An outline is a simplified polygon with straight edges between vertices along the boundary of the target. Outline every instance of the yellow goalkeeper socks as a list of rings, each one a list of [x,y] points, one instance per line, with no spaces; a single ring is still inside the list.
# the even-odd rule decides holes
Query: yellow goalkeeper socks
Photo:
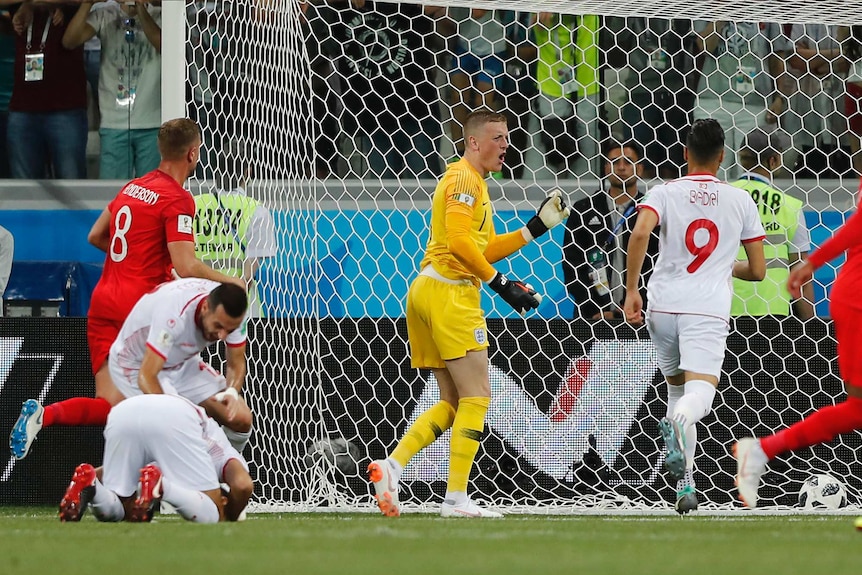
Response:
[[[450,450],[449,474],[447,492],[466,492],[470,473],[484,428],[484,419],[490,403],[490,397],[466,397],[460,399],[459,404],[453,425]]]
[[[444,432],[451,427],[456,415],[455,409],[450,403],[441,400],[422,414],[406,432],[390,456],[395,461],[403,467],[407,465],[408,461],[422,449],[432,443]]]

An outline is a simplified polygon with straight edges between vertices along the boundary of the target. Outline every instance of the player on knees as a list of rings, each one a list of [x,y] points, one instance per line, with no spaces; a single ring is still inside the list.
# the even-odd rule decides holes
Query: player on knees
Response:
[[[233,448],[220,426],[212,418],[206,417],[203,435],[214,470],[220,482],[227,485],[227,490],[221,489],[224,499],[224,519],[228,521],[242,521],[244,516],[244,511],[253,492],[254,484],[249,473],[248,465],[242,455]],[[80,521],[88,506],[92,503],[95,516],[102,521],[119,521],[126,517],[126,508],[119,505],[123,503],[112,491],[106,491],[102,481],[104,469],[85,463],[78,466],[59,506],[59,516],[61,521]],[[147,477],[151,484],[152,470],[148,470]]]
[[[122,400],[108,372],[108,354],[127,316],[140,297],[162,283],[172,279],[171,269],[184,277],[197,277],[244,286],[242,280],[216,272],[195,257],[195,237],[193,227],[195,203],[191,194],[182,185],[197,168],[201,142],[199,127],[191,120],[181,118],[167,121],[159,128],[158,141],[161,163],[157,169],[126,184],[98,218],[89,232],[88,241],[106,253],[104,270],[93,292],[88,316],[87,336],[96,388],[95,398],[74,398],[43,407],[36,399],[26,400],[10,436],[10,449],[14,458],[21,459],[26,456],[37,433],[44,427],[55,425],[104,425],[111,406]]]
[[[105,432],[105,449],[101,480],[97,478],[96,470],[87,463],[78,466],[60,504],[60,521],[79,521],[88,506],[92,506],[95,517],[101,521],[116,521],[145,522],[151,520],[157,501],[162,500],[172,505],[180,516],[193,522],[214,523],[226,519],[226,498],[221,491],[211,452],[211,443],[221,440],[210,433],[205,412],[184,398],[163,394],[139,395],[125,400],[110,412]]]
[[[447,429],[452,428],[447,489],[441,513],[444,517],[501,517],[498,513],[477,506],[467,495],[468,479],[484,428],[484,418],[490,402],[490,394],[487,327],[480,303],[480,283],[485,282],[521,315],[539,306],[541,298],[533,289],[496,271],[491,264],[508,256],[566,219],[569,215],[559,191],[552,192],[526,226],[514,232],[495,235],[490,195],[485,179],[490,172],[500,171],[508,145],[508,132],[505,115],[479,110],[467,116],[464,127],[465,151],[463,159],[449,165],[433,196],[430,235],[418,277],[412,282],[408,294],[406,312],[412,367],[432,369],[440,390],[440,401],[422,414],[407,431],[388,458],[371,462],[368,469],[380,510],[387,516],[399,516],[398,482],[403,469],[414,455],[437,439]]]
[[[647,285],[650,308],[646,315],[646,325],[656,350],[659,367],[666,379],[668,396],[667,415],[658,424],[667,450],[665,467],[677,488],[675,508],[680,515],[698,507],[693,475],[697,438],[696,424],[711,411],[725,353],[732,296],[731,277],[758,282],[765,277],[766,269],[763,246],[765,235],[755,203],[747,192],[719,180],[716,176],[724,155],[724,131],[717,121],[708,119],[694,121],[687,139],[685,153],[688,169],[687,176],[652,188],[638,206],[639,214],[628,245],[627,260],[625,311],[627,321],[637,324],[643,322],[642,299],[638,289],[640,275],[651,231],[659,225],[660,249],[653,273]],[[741,242],[748,261],[735,261]]]
[[[862,241],[862,218],[857,212],[828,240],[801,264],[791,270],[787,285],[790,296],[800,298],[802,286],[812,280],[814,270],[847,251],[847,258],[836,278],[830,293],[830,311],[833,320],[838,353],[838,369],[845,383],[847,398],[841,403],[823,407],[788,428],[766,437],[741,439],[732,447],[737,463],[736,482],[741,500],[751,508],[757,507],[760,482],[768,461],[783,453],[827,442],[842,434],[862,429],[862,355],[858,351],[862,345],[862,308],[858,294],[862,274],[858,247]]]

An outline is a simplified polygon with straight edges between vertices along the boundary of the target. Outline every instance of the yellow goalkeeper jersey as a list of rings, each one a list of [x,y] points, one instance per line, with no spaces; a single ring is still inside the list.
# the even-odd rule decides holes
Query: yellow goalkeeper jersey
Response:
[[[478,285],[479,280],[487,281],[495,274],[493,268],[483,254],[495,235],[492,216],[493,212],[487,184],[481,175],[463,158],[458,161],[448,165],[445,173],[436,187],[432,201],[430,235],[421,264],[421,270],[430,264],[439,274],[450,279],[468,279]],[[450,249],[451,242],[466,239],[462,237],[467,234],[478,249],[459,260]]]

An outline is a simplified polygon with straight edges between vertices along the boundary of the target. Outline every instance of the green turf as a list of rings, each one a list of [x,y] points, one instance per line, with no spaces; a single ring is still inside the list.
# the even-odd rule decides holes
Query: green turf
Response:
[[[99,524],[89,515],[79,524],[59,524],[52,509],[0,509],[0,574],[128,575],[219,574],[315,574],[332,573],[385,575],[446,574],[619,574],[835,575],[858,572],[862,533],[854,531],[853,516],[753,517],[595,516],[556,517],[510,516],[500,520],[446,520],[430,515],[408,515],[394,520],[370,514],[253,514],[246,523],[204,526],[187,523],[174,516],[158,516],[153,524]]]

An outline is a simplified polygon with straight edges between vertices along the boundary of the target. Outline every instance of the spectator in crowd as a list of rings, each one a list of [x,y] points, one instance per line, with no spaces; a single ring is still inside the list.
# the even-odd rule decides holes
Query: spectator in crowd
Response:
[[[90,130],[98,130],[100,123],[100,118],[98,101],[99,91],[99,84],[101,61],[101,44],[98,36],[94,36],[84,44],[84,52],[85,72],[89,89],[88,94],[88,102],[90,113]],[[103,9],[109,4],[106,0],[98,0],[93,5],[91,11]]]
[[[582,173],[574,164],[580,158],[585,171],[593,172],[592,166],[598,154],[600,85],[599,78],[599,46],[598,42],[600,19],[597,15],[569,15],[543,12],[537,15],[532,30],[538,50],[536,77],[538,92],[535,111],[539,119],[541,140],[545,150],[545,159],[560,175]]]
[[[786,285],[790,270],[806,260],[810,246],[810,239],[801,201],[775,188],[772,181],[773,175],[781,168],[782,148],[777,132],[767,133],[759,128],[747,135],[738,154],[744,173],[732,184],[749,192],[756,205],[765,230],[764,253],[769,264],[764,280],[760,282],[749,282],[734,278],[734,296],[731,308],[731,316],[787,316],[791,314],[791,300]],[[814,316],[813,295],[813,284],[809,282],[802,287],[802,296],[792,302],[793,313],[800,319],[806,320]],[[746,257],[744,248],[740,248],[739,261]]]
[[[307,19],[302,19],[303,27],[306,37],[305,45],[309,55],[311,74],[311,104],[313,121],[318,122],[320,127],[316,130],[317,139],[313,142],[316,176],[321,179],[344,176],[346,172],[346,158],[341,152],[344,141],[338,119],[343,112],[343,104],[338,96],[341,92],[341,80],[335,71],[329,55],[321,51],[321,47],[307,23]]]
[[[789,106],[781,116],[780,124],[783,130],[790,134],[792,143],[786,162],[799,177],[827,177],[840,174],[825,174],[829,168],[842,174],[850,167],[848,162],[842,166],[836,151],[841,149],[841,137],[845,134],[847,127],[844,109],[840,102],[844,94],[844,79],[847,75],[848,61],[842,54],[842,45],[849,37],[850,29],[846,26],[809,24],[793,24],[784,54],[787,60],[786,73],[779,81],[779,89]]]
[[[264,313],[259,291],[255,281],[261,258],[275,257],[277,248],[273,221],[269,210],[257,201],[247,195],[246,188],[250,173],[251,165],[248,152],[241,141],[235,140],[228,143],[225,150],[215,158],[214,167],[217,187],[211,192],[195,196],[196,211],[195,222],[197,258],[228,276],[241,277],[249,288],[249,308],[251,317],[263,317]]]
[[[206,145],[202,148],[198,176],[207,179],[214,177],[211,169],[217,147],[210,151],[209,146],[247,133],[245,123],[254,116],[249,108],[252,104],[247,97],[248,74],[241,69],[242,63],[248,56],[243,52],[246,48],[238,38],[233,22],[251,19],[240,3],[219,1],[189,3],[187,10],[189,27],[186,56],[189,63],[188,70],[187,98],[190,116],[201,126],[202,138]]]
[[[847,56],[851,63],[846,82],[845,110],[849,125],[848,137],[852,160],[852,165],[858,176],[862,174],[862,134],[862,26],[856,25],[851,27],[850,36],[845,43]]]
[[[525,167],[524,157],[530,140],[528,125],[531,112],[530,102],[534,100],[536,95],[535,66],[537,51],[535,44],[530,41],[530,23],[532,15],[528,12],[503,11],[501,18],[504,24],[507,49],[505,62],[506,72],[503,76],[500,89],[504,100],[502,112],[507,116],[510,133],[510,146],[507,151],[506,160],[503,170],[509,177],[516,179],[524,177]]]
[[[0,225],[0,316],[3,316],[5,307],[3,298],[11,273],[11,269],[14,256],[14,236],[5,228]]]
[[[9,164],[7,141],[7,132],[9,112],[9,105],[12,93],[14,79],[15,51],[15,35],[13,30],[11,13],[7,10],[0,10],[0,179],[7,179],[11,176]]]
[[[347,134],[357,137],[363,154],[367,159],[369,175],[383,179],[406,178],[436,178],[442,169],[438,147],[442,132],[439,109],[440,99],[434,77],[436,66],[434,54],[428,47],[435,32],[435,19],[445,17],[445,9],[404,3],[372,2],[344,2],[334,0],[308,9],[306,16],[326,55],[334,61],[335,69],[340,76],[344,111],[340,121]]]
[[[782,98],[777,93],[775,79],[783,75],[784,65],[778,54],[786,45],[780,25],[771,23],[717,21],[712,22],[698,21],[695,25],[698,59],[702,61],[702,70],[697,87],[696,102],[693,115],[695,119],[714,118],[725,128],[727,150],[717,177],[723,180],[734,178],[740,173],[736,155],[744,136],[759,126],[775,121],[782,108]]]
[[[63,34],[63,46],[67,49],[78,49],[95,36],[101,41],[101,61],[99,81],[100,139],[100,179],[126,179],[143,176],[156,168],[160,161],[157,139],[161,118],[161,8],[153,3],[108,3],[103,9],[91,11],[94,2],[84,0]]]
[[[627,67],[624,85],[629,95],[621,113],[624,124],[623,140],[633,139],[645,147],[645,156],[643,170],[646,178],[658,176],[667,179],[678,178],[685,163],[683,156],[683,145],[694,102],[694,92],[688,89],[686,80],[693,72],[694,64],[691,53],[692,27],[690,20],[629,17],[611,17],[605,19],[607,27],[608,61],[613,67]]]
[[[499,85],[504,71],[504,60],[506,56],[505,29],[498,11],[482,9],[450,8],[450,17],[454,19],[457,25],[453,58],[450,73],[453,107],[452,137],[458,157],[463,155],[464,145],[462,137],[462,127],[469,110],[483,108],[497,111],[500,105]]]
[[[84,43],[84,50],[85,72],[89,89],[89,94],[93,101],[94,105],[96,119],[99,120],[98,107],[99,79],[100,75],[101,59],[101,44],[97,35]],[[93,6],[92,11],[108,5],[104,3]]]
[[[9,107],[7,142],[11,176],[15,178],[38,179],[52,177],[67,179],[80,179],[86,177],[87,107],[86,82],[82,48],[66,49],[61,40],[77,7],[26,2],[18,6],[13,17],[13,25],[16,35],[16,46],[13,89]]]
[[[606,147],[604,167],[605,184],[603,189],[573,204],[566,226],[563,248],[563,269],[566,288],[574,299],[577,317],[588,319],[622,319],[622,305],[625,295],[625,253],[635,219],[635,205],[644,196],[638,189],[642,168],[640,148],[635,142],[618,143],[612,142]],[[650,238],[643,274],[642,298],[646,301],[646,284],[652,272],[653,262],[658,252],[658,236],[654,233]]]

